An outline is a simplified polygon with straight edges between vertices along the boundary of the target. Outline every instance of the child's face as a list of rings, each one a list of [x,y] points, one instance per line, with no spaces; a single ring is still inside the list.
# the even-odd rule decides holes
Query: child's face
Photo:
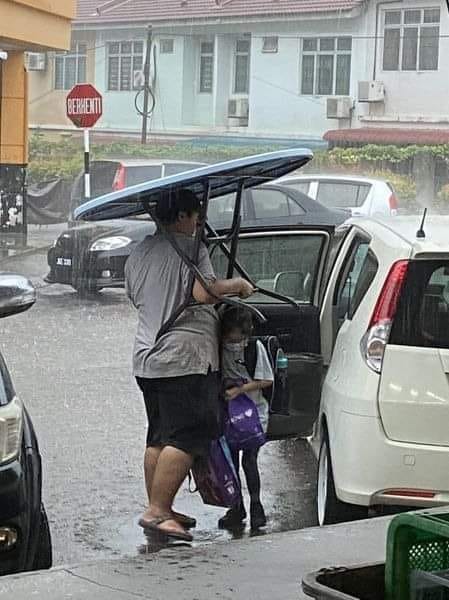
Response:
[[[223,342],[229,344],[240,343],[246,341],[246,337],[243,333],[239,328],[233,328],[223,336]]]

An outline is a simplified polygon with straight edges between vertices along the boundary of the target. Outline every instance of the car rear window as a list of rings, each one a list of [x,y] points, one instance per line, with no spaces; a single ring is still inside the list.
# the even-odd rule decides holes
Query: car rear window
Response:
[[[280,179],[279,183],[300,192],[305,194],[308,195],[310,184],[311,182],[307,180],[308,181],[299,181],[287,182],[289,181],[284,182]]]
[[[411,263],[400,301],[398,306],[398,310],[394,323],[390,340],[391,344],[421,347],[431,347],[449,349],[449,260],[418,260]]]
[[[159,165],[152,166],[126,166],[126,185],[127,187],[139,184],[148,181],[160,178],[161,177],[162,167]]]
[[[362,206],[368,196],[371,186],[368,184],[361,184],[357,183],[343,182],[337,180],[335,181],[319,182],[317,197],[318,202],[328,207],[343,208],[350,208]]]
[[[165,176],[175,175],[181,173],[188,171],[193,170],[202,166],[205,166],[200,163],[196,164],[197,163],[171,163],[165,165],[165,168],[164,172]]]

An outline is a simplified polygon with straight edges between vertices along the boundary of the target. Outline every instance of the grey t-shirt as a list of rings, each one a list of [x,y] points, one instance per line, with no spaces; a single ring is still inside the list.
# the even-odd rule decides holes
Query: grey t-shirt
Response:
[[[159,378],[174,377],[197,374],[206,374],[209,370],[218,371],[219,367],[218,337],[219,327],[219,318],[213,306],[203,305],[188,307],[167,332],[156,342],[156,337],[161,327],[184,301],[188,292],[189,271],[169,242],[159,233],[144,239],[132,252],[126,263],[125,270],[126,293],[138,311],[138,326],[134,349],[133,370],[135,376],[145,378]],[[198,268],[207,280],[215,281],[215,274],[206,248],[203,244],[200,249]],[[194,241],[192,237],[181,234],[176,234],[177,243],[190,257],[193,253]]]

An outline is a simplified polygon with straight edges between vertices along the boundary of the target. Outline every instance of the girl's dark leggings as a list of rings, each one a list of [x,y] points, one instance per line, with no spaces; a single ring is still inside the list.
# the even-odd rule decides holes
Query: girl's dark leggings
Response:
[[[240,452],[242,455],[242,465],[245,476],[250,497],[252,503],[260,501],[260,495],[261,487],[260,476],[258,466],[258,460],[259,448],[251,450],[232,451],[232,456],[235,468],[240,479],[239,470],[240,472]]]

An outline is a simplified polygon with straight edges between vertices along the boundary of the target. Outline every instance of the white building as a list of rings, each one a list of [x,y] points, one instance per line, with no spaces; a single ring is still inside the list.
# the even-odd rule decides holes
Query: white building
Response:
[[[65,95],[75,82],[90,81],[104,94],[104,115],[97,128],[111,131],[138,132],[142,121],[135,108],[136,95],[141,84],[148,25],[152,24],[151,81],[155,100],[150,129],[155,133],[193,135],[231,135],[272,138],[319,139],[329,130],[368,129],[401,128],[411,130],[449,130],[449,16],[444,0],[406,0],[402,1],[350,0],[215,0],[111,0],[100,5],[99,0],[79,0],[78,19],[74,25],[72,53],[50,55],[43,69],[34,71],[31,80],[31,122],[35,125],[57,128],[70,127],[65,115]]]

